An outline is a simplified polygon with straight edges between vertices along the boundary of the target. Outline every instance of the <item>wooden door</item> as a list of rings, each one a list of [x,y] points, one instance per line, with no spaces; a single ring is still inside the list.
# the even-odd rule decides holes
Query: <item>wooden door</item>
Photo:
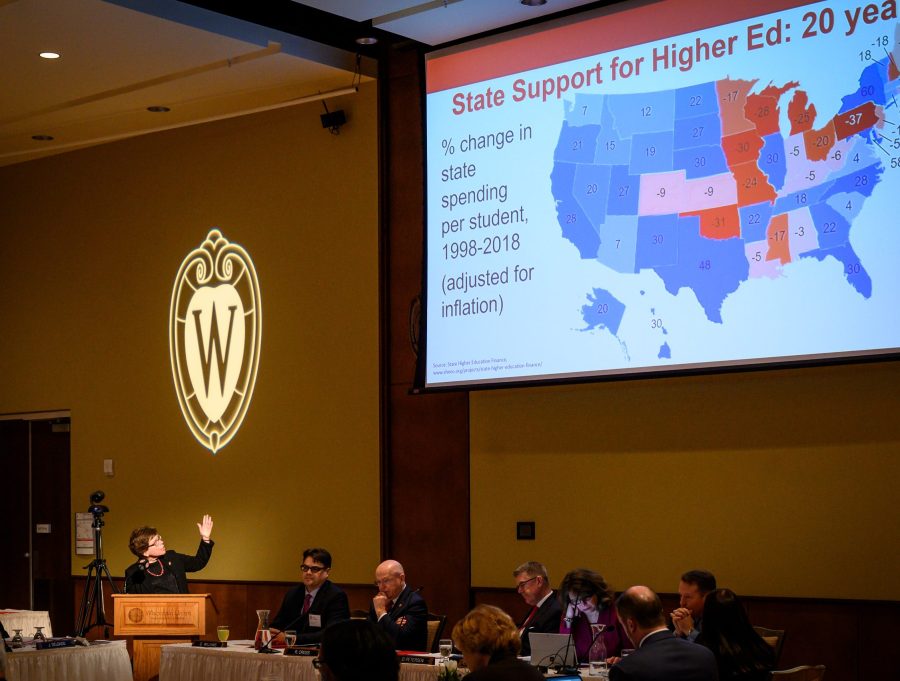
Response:
[[[0,587],[0,608],[17,608],[49,611],[54,635],[70,635],[74,629],[73,598],[73,581],[71,575],[71,528],[69,418],[32,420],[24,419],[0,420],[0,467],[4,493],[0,495],[0,512],[4,521],[0,525],[0,562],[4,567]]]
[[[71,514],[69,424],[68,419],[31,421],[32,521],[32,569],[34,609],[49,611],[54,635],[71,635],[75,628],[73,584],[71,565],[72,528],[73,522]],[[84,501],[85,510],[89,503],[87,497]]]
[[[0,420],[0,470],[2,470],[3,492],[0,496],[0,539],[0,563],[4,566],[3,577],[0,581],[0,608],[31,609],[31,552],[29,542],[30,513],[29,500],[29,424],[23,420]]]

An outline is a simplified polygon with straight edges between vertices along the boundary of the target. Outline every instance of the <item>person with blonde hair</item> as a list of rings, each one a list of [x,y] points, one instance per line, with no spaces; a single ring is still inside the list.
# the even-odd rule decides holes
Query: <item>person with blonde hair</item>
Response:
[[[470,672],[465,678],[469,681],[543,681],[544,677],[536,668],[517,658],[521,643],[518,631],[512,619],[501,609],[488,605],[478,605],[454,626],[452,636],[455,646],[462,652],[464,662]]]

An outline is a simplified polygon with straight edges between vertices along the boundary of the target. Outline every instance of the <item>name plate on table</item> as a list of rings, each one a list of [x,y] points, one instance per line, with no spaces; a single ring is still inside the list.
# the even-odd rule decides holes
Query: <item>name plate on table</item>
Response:
[[[410,664],[433,665],[437,663],[437,658],[428,654],[422,653],[398,652],[398,659],[401,664]]]
[[[317,647],[296,647],[288,647],[284,649],[284,656],[317,656],[319,651]]]
[[[64,639],[54,639],[42,641],[35,641],[34,645],[37,650],[52,649],[70,647],[74,647],[76,644],[76,640],[69,638]]]
[[[227,647],[227,642],[221,641],[208,641],[198,640],[196,641],[192,641],[192,647],[211,648],[222,648]]]

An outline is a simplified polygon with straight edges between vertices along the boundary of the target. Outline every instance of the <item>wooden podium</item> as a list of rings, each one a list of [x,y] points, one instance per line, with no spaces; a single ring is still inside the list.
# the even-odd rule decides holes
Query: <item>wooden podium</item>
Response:
[[[184,642],[187,638],[205,636],[208,624],[213,622],[213,605],[209,594],[111,594],[114,601],[114,635],[133,637],[134,659],[134,681],[150,681],[159,677],[160,647],[166,644]]]

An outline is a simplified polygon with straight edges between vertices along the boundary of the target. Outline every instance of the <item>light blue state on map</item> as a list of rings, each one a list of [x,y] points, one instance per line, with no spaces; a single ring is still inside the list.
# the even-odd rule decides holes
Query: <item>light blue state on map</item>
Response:
[[[597,256],[597,260],[617,272],[633,274],[638,271],[635,265],[635,257],[637,241],[638,216],[608,216],[603,227]]]
[[[719,114],[718,95],[715,82],[709,82],[682,88],[675,89],[675,119],[687,118],[707,114]]]
[[[565,109],[565,119],[568,124],[573,127],[594,124],[603,126],[603,95],[576,94],[574,104],[566,102]]]
[[[717,112],[689,118],[676,119],[674,130],[674,145],[676,149],[704,146],[721,146],[722,137],[721,126],[721,121]]]
[[[605,104],[613,116],[615,126],[623,137],[631,137],[639,133],[670,131],[674,130],[675,110],[675,90],[667,90],[656,92],[607,96]]]
[[[616,336],[626,308],[624,304],[614,297],[609,291],[599,288],[593,288],[593,294],[586,295],[590,305],[582,306],[582,315],[587,325],[585,331],[597,328],[606,329]]]
[[[646,173],[673,171],[673,131],[667,131],[635,134],[631,141],[631,158],[629,172],[638,175]]]
[[[572,194],[579,205],[595,228],[599,227],[605,222],[611,171],[611,167],[592,164],[576,164]]]
[[[787,177],[787,154],[800,155],[802,146],[785,151],[785,130],[766,135],[755,163],[779,195],[775,200],[739,207],[740,235],[722,240],[701,235],[697,216],[639,215],[641,175],[683,170],[688,180],[730,172],[722,146],[722,125],[716,82],[654,92],[618,95],[574,95],[574,103],[566,104],[565,115],[555,153],[551,184],[563,237],[575,244],[582,259],[595,259],[615,272],[628,275],[652,269],[672,296],[686,288],[695,295],[709,322],[722,324],[722,303],[750,277],[746,244],[765,241],[772,216],[808,208],[816,240],[802,245],[813,249],[793,254],[795,258],[823,260],[833,258],[842,264],[846,281],[865,298],[872,296],[872,281],[851,244],[850,231],[864,204],[882,180],[888,152],[883,145],[894,141],[884,135],[895,132],[889,115],[897,115],[886,58],[864,67],[859,78],[859,87],[841,99],[841,112],[869,103],[884,106],[884,124],[854,133],[851,147],[844,145],[830,153],[826,166],[816,166],[801,190],[795,177],[790,194],[783,191]],[[588,329],[603,328],[617,335],[626,306],[603,288],[595,288],[581,312]],[[665,341],[658,349],[658,359],[671,359],[671,349]]]

